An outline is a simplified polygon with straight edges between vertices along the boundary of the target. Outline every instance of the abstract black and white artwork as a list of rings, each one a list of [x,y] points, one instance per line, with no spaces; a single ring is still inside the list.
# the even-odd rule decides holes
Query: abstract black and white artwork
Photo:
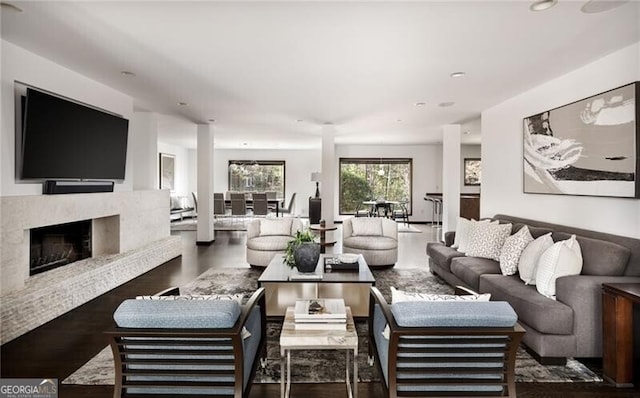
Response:
[[[640,198],[638,149],[640,138],[640,131],[637,120],[639,113],[638,99],[640,83],[635,82],[564,106],[524,118],[524,162],[523,184],[525,193],[536,193]]]

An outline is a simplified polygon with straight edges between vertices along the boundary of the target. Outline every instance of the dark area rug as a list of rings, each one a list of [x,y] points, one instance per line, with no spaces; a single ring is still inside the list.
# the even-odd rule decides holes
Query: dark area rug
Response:
[[[344,381],[345,371],[345,358],[344,351],[314,351],[307,352],[297,351],[292,352],[292,381],[300,383],[338,382]],[[598,382],[603,380],[598,375],[576,360],[570,358],[566,366],[542,366],[522,348],[518,352],[516,375],[516,382]],[[254,269],[211,269],[180,289],[184,294],[243,293],[248,296],[255,291],[261,271]],[[373,271],[377,285],[386,299],[390,300],[390,286],[408,290],[442,294],[450,294],[454,290],[439,278],[433,275],[426,269],[391,269]],[[67,384],[101,385],[114,383],[114,375],[112,354],[110,348],[105,349],[62,383]],[[279,338],[281,324],[277,322],[269,322],[267,326],[267,367],[258,371],[254,382],[261,383],[278,383],[280,379],[280,369]],[[368,347],[367,322],[357,322],[357,330],[359,338],[358,356],[359,380],[364,381],[377,381],[380,377],[375,367],[367,363]]]

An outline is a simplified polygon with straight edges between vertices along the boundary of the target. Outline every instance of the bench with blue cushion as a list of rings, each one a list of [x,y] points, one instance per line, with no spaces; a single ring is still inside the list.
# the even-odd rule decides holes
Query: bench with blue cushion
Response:
[[[458,301],[436,301],[400,302],[389,306],[377,288],[371,287],[371,293],[369,323],[370,353],[375,359],[380,373],[384,376],[381,381],[388,397],[416,396],[504,396],[515,397],[515,362],[516,352],[525,331],[517,324],[517,315],[507,302]],[[388,324],[389,334],[382,333]]]
[[[116,373],[114,397],[156,396],[189,397],[215,396],[240,398],[248,396],[252,379],[259,364],[261,353],[265,359],[266,323],[264,289],[260,288],[254,293],[245,305],[241,305],[235,300],[125,300],[114,313],[116,327],[106,332],[114,355]]]

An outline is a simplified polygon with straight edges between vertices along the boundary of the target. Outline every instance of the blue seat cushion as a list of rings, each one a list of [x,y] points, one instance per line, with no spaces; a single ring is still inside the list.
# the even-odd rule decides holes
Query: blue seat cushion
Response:
[[[517,315],[511,306],[506,302],[452,301],[441,302],[429,301],[422,302],[401,302],[391,305],[391,311],[398,325],[404,327],[513,327],[517,321]]]
[[[236,301],[230,300],[140,300],[130,299],[125,301],[115,310],[114,319],[118,327],[133,328],[230,328],[234,326],[241,312],[240,306]]]

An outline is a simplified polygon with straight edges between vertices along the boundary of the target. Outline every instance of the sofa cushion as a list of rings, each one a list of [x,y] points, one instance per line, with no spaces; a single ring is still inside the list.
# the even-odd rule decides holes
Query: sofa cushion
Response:
[[[467,249],[465,253],[468,256],[487,258],[499,261],[501,250],[507,237],[510,235],[512,226],[511,224],[495,224],[473,223],[469,228],[469,240]]]
[[[450,268],[451,260],[456,257],[463,257],[464,254],[456,250],[451,247],[446,246],[438,242],[428,242],[427,245],[427,255],[433,259],[438,265],[444,268],[449,272]]]
[[[538,237],[523,250],[519,260],[518,267],[520,279],[527,284],[535,284],[536,269],[540,257],[547,249],[553,245],[553,241],[551,237],[551,233],[546,234]]]
[[[253,238],[247,240],[247,248],[250,249],[262,251],[285,251],[287,244],[293,238],[290,236],[284,236],[274,235],[272,236],[260,236]]]
[[[174,300],[170,301],[160,300],[144,300],[128,299],[120,304],[113,316],[117,326],[129,328],[230,328],[234,326],[241,312],[240,304],[233,300]]]
[[[345,246],[356,249],[369,250],[384,250],[397,249],[398,245],[398,241],[392,238],[384,236],[377,236],[373,238],[370,236],[353,236],[343,240],[343,246]]]
[[[473,257],[458,257],[451,260],[451,272],[463,281],[474,290],[478,292],[478,287],[480,275],[485,274],[501,274],[500,266],[496,261],[488,259]]]
[[[402,302],[390,305],[391,311],[397,324],[402,327],[510,327],[514,326],[518,318],[515,311],[508,303],[493,301],[489,302],[481,301],[416,301],[412,302]]]
[[[498,224],[498,222],[492,222],[487,219],[478,221],[474,220],[468,220],[461,218],[462,222],[457,227],[456,235],[454,239],[454,246],[456,237],[458,240],[458,247],[455,248],[462,253],[466,253],[468,249],[470,241],[471,227],[480,224]]]
[[[585,275],[614,276],[619,276],[623,275],[632,252],[628,248],[615,243],[602,240],[576,236],[582,252],[583,264],[581,274]]]
[[[535,286],[525,285],[518,276],[488,275],[482,275],[480,279],[479,293],[491,293],[493,300],[509,302],[518,315],[520,320],[540,333],[565,335],[574,333],[573,315],[574,316],[572,308],[562,303],[539,294]]]
[[[582,268],[582,256],[580,246],[574,234],[570,239],[554,243],[554,245],[548,249],[541,255],[536,272],[536,285],[538,292],[550,298],[555,299],[556,289],[556,279],[562,276],[579,275]]]
[[[352,236],[383,236],[382,225],[380,219],[376,218],[352,218]]]
[[[268,219],[264,219],[260,220],[260,236],[291,236],[292,218],[283,218],[281,219],[272,220]]]
[[[517,232],[506,239],[501,251],[499,260],[500,262],[500,267],[503,275],[513,275],[517,272],[520,256],[525,247],[534,240],[529,231],[527,226],[522,226]]]

